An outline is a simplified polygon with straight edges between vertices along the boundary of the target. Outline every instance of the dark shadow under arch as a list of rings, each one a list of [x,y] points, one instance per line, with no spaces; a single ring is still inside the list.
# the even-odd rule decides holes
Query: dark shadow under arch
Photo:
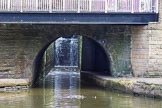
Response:
[[[82,53],[82,58],[81,71],[95,72],[96,73],[101,75],[105,75],[109,76],[113,75],[111,73],[111,64],[109,56],[106,52],[104,48],[96,41],[93,39],[89,37],[83,37],[83,44],[82,48],[83,46]]]
[[[48,43],[40,50],[35,58],[33,65],[33,70],[32,74],[33,72],[32,83],[32,87],[34,87],[39,79],[38,79],[41,73],[41,65],[43,61],[42,62],[44,53],[51,43],[55,41],[57,38],[52,40]]]

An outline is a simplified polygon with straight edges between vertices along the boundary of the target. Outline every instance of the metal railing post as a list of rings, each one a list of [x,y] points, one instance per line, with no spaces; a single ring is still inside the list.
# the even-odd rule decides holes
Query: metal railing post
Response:
[[[80,13],[80,0],[78,0],[78,8],[77,13]]]
[[[150,6],[151,10],[150,8],[151,12],[153,12],[153,9],[152,0],[150,0]]]
[[[93,11],[92,10],[92,0],[89,0],[89,12]]]
[[[134,13],[134,0],[130,1],[132,2],[131,11],[131,13]]]
[[[117,8],[118,2],[119,1],[115,0],[115,12],[117,12]]]
[[[21,2],[20,7],[20,12],[23,12],[23,0],[19,1]]]
[[[63,0],[63,11],[65,11],[65,0]]]
[[[159,7],[160,9],[159,4],[159,0],[156,0],[156,8],[155,6],[156,10],[156,13],[160,12],[159,11]]]
[[[105,0],[105,13],[107,13],[108,9],[108,2],[109,1]]]
[[[38,0],[36,0],[35,4],[36,3],[35,5],[36,9],[37,12],[38,10]]]
[[[52,13],[52,0],[49,0],[49,12]]]
[[[9,0],[8,1],[7,6],[9,12],[10,8],[11,1]]]

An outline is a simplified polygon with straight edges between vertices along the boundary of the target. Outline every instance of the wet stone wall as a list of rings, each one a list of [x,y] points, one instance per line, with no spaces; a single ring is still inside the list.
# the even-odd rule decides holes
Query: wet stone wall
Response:
[[[48,29],[50,32],[50,28],[30,25],[0,25],[0,78],[32,78],[35,65],[35,61],[36,57],[41,50],[45,45],[51,41],[50,33],[47,33],[47,31],[43,31]]]
[[[42,74],[39,75],[39,79],[44,78],[53,67],[54,65],[54,43],[51,43],[45,51],[43,57],[41,58],[40,59],[41,64],[40,62],[40,68],[37,70]]]
[[[107,53],[111,63],[111,67],[112,75],[116,76],[120,76],[131,75],[132,73],[132,69],[130,57],[131,57],[131,27],[129,26],[108,26],[103,29],[102,28],[98,29],[104,33],[98,34],[98,36],[95,36],[95,40],[97,40],[105,49]],[[102,31],[103,30],[105,31]]]

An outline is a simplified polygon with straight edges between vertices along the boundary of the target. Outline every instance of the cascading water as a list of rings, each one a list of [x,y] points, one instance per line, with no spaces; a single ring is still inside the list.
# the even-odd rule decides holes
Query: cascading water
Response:
[[[73,37],[70,41],[70,59],[69,57],[70,61],[70,66],[78,66],[78,57],[79,59],[78,54],[79,54],[78,51],[79,53],[78,48],[78,39],[73,39]]]
[[[78,38],[73,37],[71,38],[64,38],[62,37],[58,39],[55,42],[55,63],[54,67],[57,68],[71,67],[78,68],[79,66],[79,49]]]

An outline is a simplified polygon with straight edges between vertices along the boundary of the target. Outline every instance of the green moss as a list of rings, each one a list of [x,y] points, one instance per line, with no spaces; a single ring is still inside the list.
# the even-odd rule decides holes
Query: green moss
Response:
[[[152,84],[151,86],[150,84],[150,89],[154,90],[158,90],[162,89],[162,87],[161,87],[158,85]]]
[[[119,83],[120,85],[127,86],[132,86],[138,81],[134,80],[113,80],[114,83]]]

